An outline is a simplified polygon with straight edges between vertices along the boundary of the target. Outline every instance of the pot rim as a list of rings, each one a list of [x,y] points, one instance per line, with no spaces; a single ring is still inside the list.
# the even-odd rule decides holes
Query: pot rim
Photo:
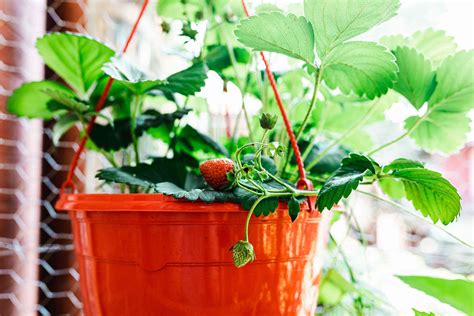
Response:
[[[62,193],[55,205],[56,209],[60,211],[81,211],[91,212],[104,211],[123,212],[127,211],[140,212],[148,212],[152,211],[157,212],[248,212],[241,207],[239,203],[233,202],[214,202],[210,203],[199,201],[190,201],[179,199],[161,194],[151,194],[139,193],[131,194],[103,193],[80,193],[76,194],[68,193]],[[280,202],[278,210],[287,210],[287,204]],[[302,205],[303,210],[308,208]]]

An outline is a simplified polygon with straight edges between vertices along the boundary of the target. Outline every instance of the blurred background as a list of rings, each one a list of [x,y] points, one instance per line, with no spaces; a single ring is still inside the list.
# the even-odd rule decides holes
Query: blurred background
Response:
[[[67,31],[87,33],[101,39],[113,47],[122,47],[142,1],[119,0],[0,0],[0,315],[79,315],[82,307],[78,284],[79,275],[75,265],[68,215],[55,211],[53,206],[73,154],[77,148],[77,133],[72,132],[62,139],[58,147],[53,147],[50,125],[41,121],[17,119],[5,112],[5,101],[12,91],[24,82],[46,78],[57,79],[42,63],[34,48],[36,38],[49,31]],[[446,232],[384,202],[356,195],[352,200],[344,216],[336,216],[331,235],[339,246],[329,246],[326,268],[351,281],[349,285],[332,278],[323,283],[320,314],[349,315],[354,314],[353,303],[367,304],[373,315],[410,315],[411,309],[430,310],[440,315],[458,315],[457,311],[403,284],[394,275],[412,274],[448,277],[474,275],[474,253],[471,249],[459,243]],[[408,34],[430,27],[444,30],[453,37],[461,49],[472,49],[474,45],[474,2],[470,0],[403,0],[398,16],[363,36],[373,39],[389,34]],[[394,155],[428,161],[429,167],[444,174],[461,192],[463,207],[459,220],[444,229],[470,243],[474,243],[474,189],[473,138],[471,133],[470,141],[460,152],[448,157],[428,154],[417,149],[411,140],[384,152],[379,158],[382,162]],[[155,11],[156,2],[150,5],[129,54],[143,68],[164,76],[186,66],[186,57],[192,56],[195,43],[183,44],[175,34],[162,34],[160,20]],[[210,112],[191,119],[195,126],[218,137],[225,133],[223,103],[231,116],[236,116],[241,104],[239,91],[230,87],[226,93],[213,87],[223,87],[219,77],[211,74],[203,95],[209,98]],[[389,111],[390,121],[370,126],[378,144],[401,134],[403,120],[412,114],[407,104],[397,103]],[[82,184],[79,190],[91,192],[97,188],[93,172],[105,164],[94,153],[82,155],[81,167],[76,170],[76,183]],[[248,1],[254,7],[262,3],[272,3],[284,8],[297,1]],[[285,62],[273,57],[272,64],[273,69],[286,68]]]

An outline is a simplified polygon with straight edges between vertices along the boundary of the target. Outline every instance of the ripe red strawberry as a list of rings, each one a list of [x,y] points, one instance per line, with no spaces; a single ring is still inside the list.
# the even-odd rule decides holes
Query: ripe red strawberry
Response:
[[[225,158],[220,158],[218,159],[213,159],[203,162],[200,166],[200,171],[205,180],[209,186],[216,190],[223,190],[227,188],[231,184],[227,177],[227,173],[234,171],[234,164],[232,160]]]

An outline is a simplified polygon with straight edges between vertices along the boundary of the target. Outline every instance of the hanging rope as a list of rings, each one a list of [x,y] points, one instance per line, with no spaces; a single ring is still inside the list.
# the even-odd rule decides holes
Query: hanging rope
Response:
[[[79,160],[81,154],[84,149],[87,140],[89,136],[93,126],[96,120],[96,116],[93,116],[87,126],[85,133],[82,138],[79,144],[79,147],[74,156],[68,172],[66,180],[63,184],[61,188],[62,193],[66,188],[70,188],[73,193],[75,191],[75,187],[72,179]],[[149,0],[144,0],[141,9],[124,46],[121,53],[125,53],[128,49],[131,42],[133,38],[136,33],[139,23],[142,18],[146,8],[149,4]],[[109,78],[101,95],[95,107],[95,111],[98,112],[102,109],[109,93],[114,80],[113,78]]]
[[[261,58],[265,66],[265,71],[268,78],[281,114],[282,116],[287,133],[290,139],[290,142],[295,156],[299,174],[299,179],[297,182],[297,187],[302,188],[309,190],[313,190],[313,183],[308,179],[306,177],[303,160],[298,146],[297,141],[290,122],[284,106],[279,93],[273,73],[272,73],[268,62],[263,52],[260,53]],[[245,0],[241,0],[242,5],[246,16],[249,17],[249,12],[246,5]],[[308,206],[311,212],[312,210],[312,206],[308,197]]]

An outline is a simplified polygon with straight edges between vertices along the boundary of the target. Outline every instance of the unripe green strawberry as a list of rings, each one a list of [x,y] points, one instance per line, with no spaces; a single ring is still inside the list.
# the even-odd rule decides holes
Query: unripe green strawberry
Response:
[[[217,159],[213,159],[203,162],[200,166],[200,172],[207,184],[216,190],[224,190],[228,188],[232,183],[228,180],[227,173],[234,171],[234,163],[232,160],[225,158],[219,158]]]
[[[246,241],[241,240],[231,247],[230,251],[232,251],[234,265],[238,268],[242,267],[251,262],[255,260],[256,256],[252,244]]]

